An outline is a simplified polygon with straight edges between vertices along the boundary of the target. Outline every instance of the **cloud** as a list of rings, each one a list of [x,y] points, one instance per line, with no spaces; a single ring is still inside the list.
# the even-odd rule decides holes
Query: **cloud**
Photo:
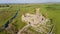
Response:
[[[0,0],[0,3],[39,3],[50,2],[60,2],[60,0]]]

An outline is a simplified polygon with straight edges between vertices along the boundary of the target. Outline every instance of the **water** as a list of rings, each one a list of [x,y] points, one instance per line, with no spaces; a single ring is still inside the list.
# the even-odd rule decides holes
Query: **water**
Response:
[[[15,15],[9,20],[7,22],[5,25],[5,28],[7,28],[9,23],[11,22],[9,21],[11,21],[15,18],[16,18],[18,14],[18,10]]]
[[[12,20],[17,17],[18,13],[18,10],[15,15],[9,20],[7,21],[5,25],[4,25],[0,31],[0,32],[4,30],[4,29],[8,27]]]

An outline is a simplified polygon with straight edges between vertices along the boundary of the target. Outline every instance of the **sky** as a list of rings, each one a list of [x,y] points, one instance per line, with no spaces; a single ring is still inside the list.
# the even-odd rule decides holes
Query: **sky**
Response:
[[[60,0],[0,0],[0,3],[41,3],[52,2],[60,2]]]

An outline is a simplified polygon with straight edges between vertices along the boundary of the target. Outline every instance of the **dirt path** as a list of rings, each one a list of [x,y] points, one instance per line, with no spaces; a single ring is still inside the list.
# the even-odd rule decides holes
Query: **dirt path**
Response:
[[[29,24],[25,26],[20,30],[19,31],[17,34],[21,34],[23,32],[21,31],[27,30],[30,26],[30,24]]]
[[[47,27],[41,28],[43,27],[41,27],[37,28],[37,24],[40,25],[46,26],[45,25],[47,21],[48,23],[49,19],[47,19],[43,16],[41,16],[43,15],[39,13],[39,8],[36,9],[36,14],[31,14],[27,13],[24,17],[24,15],[22,15],[22,21],[24,21],[28,23],[29,23],[29,24],[25,26],[20,30],[19,31],[17,34],[21,34],[23,32],[21,31],[27,30],[30,26],[34,27],[34,29],[38,32],[42,32],[40,33],[44,32],[47,33],[46,30],[43,29]],[[47,28],[47,29],[48,29],[49,28]]]

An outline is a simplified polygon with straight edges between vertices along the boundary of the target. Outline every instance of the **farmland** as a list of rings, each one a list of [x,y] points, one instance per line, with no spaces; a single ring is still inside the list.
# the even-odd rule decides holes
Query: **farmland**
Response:
[[[8,7],[5,6],[5,7],[0,7],[0,30],[2,26],[4,26],[4,25],[9,20],[15,15],[16,11],[21,10],[18,12],[18,16],[15,18],[14,21],[17,21],[13,23],[16,25],[18,30],[22,29],[26,25],[26,22],[22,22],[21,17],[22,15],[26,13],[31,13],[31,14],[34,14],[35,13],[35,8],[40,8],[40,13],[41,13],[46,16],[45,17],[53,20],[52,21],[54,25],[54,30],[53,30],[53,33],[55,33],[55,34],[60,34],[60,4],[8,4],[9,6]],[[0,34],[6,34],[7,32],[4,31],[0,32]],[[29,30],[35,31],[30,28]],[[36,31],[35,32],[36,32]]]

